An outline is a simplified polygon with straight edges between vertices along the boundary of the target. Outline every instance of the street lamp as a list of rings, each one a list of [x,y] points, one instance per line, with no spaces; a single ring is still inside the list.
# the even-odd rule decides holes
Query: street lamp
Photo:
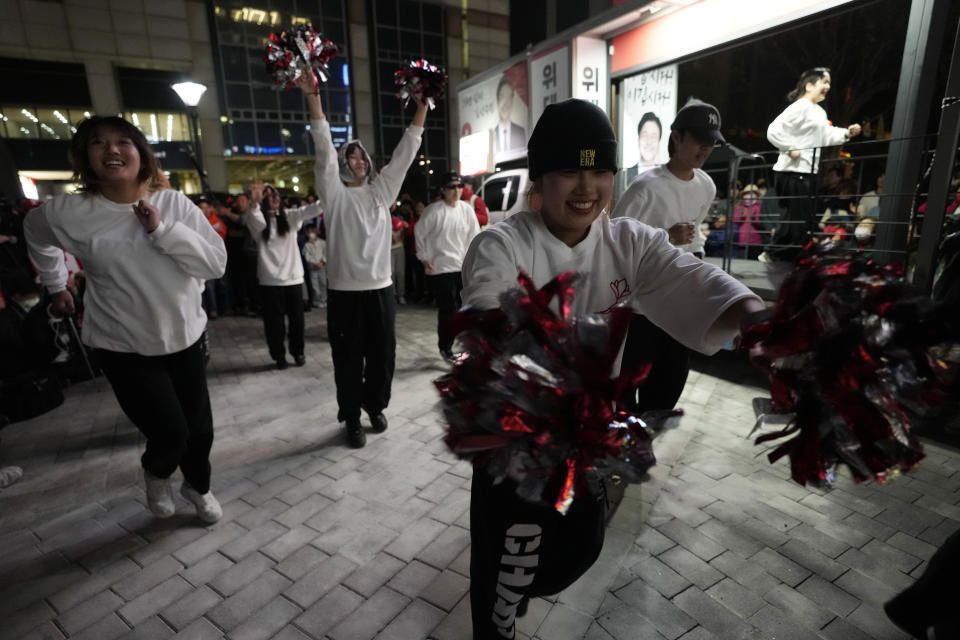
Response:
[[[194,154],[192,158],[199,174],[203,191],[209,191],[206,174],[202,164],[202,152],[198,120],[198,105],[207,87],[203,84],[192,82],[183,82],[170,85],[187,108],[191,123]]]

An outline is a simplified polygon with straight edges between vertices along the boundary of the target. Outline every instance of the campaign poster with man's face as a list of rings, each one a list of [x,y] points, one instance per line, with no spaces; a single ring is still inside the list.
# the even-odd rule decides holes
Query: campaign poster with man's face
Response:
[[[668,161],[667,144],[672,123],[677,111],[677,65],[670,65],[625,78],[621,87],[621,165],[627,173],[628,182],[637,175],[648,169]]]
[[[493,132],[493,151],[498,161],[525,155],[528,135],[529,107],[527,61],[521,61],[508,69],[502,74],[459,92],[458,99],[461,137],[487,130]]]

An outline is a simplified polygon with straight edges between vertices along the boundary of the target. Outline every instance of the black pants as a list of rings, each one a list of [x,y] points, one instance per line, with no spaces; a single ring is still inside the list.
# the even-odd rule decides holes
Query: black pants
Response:
[[[246,270],[248,266],[244,250],[244,238],[228,235],[225,241],[228,258],[227,262],[226,275],[229,285],[229,299],[233,313],[245,312],[249,308],[246,283],[249,277]]]
[[[316,293],[313,289],[310,277],[306,277],[304,284],[307,295],[307,303],[311,308],[314,307],[316,298]],[[300,247],[301,262],[304,274],[309,274],[311,267],[302,253],[302,247]]]
[[[146,438],[146,448],[141,460],[143,467],[155,477],[168,478],[179,466],[186,481],[202,495],[209,490],[211,470],[209,456],[213,440],[213,424],[201,344],[202,339],[184,350],[169,355],[149,356],[98,349],[94,352],[105,375],[112,387],[121,409]]]
[[[348,291],[328,289],[327,321],[334,368],[338,407],[338,421],[359,420],[362,407],[372,416],[381,413],[389,404],[396,352],[395,324],[396,304],[393,285],[378,290]]]
[[[634,406],[628,408],[639,411],[673,409],[683,391],[689,372],[689,350],[642,315],[634,315],[627,334],[621,366],[621,373],[627,373],[646,363],[650,363],[652,367],[644,383],[638,388]]]
[[[517,608],[522,599],[559,593],[582,575],[597,560],[603,545],[605,504],[603,496],[585,495],[575,498],[566,515],[562,515],[553,508],[524,501],[516,495],[514,482],[508,480],[496,486],[486,472],[475,469],[472,481],[470,515],[471,540],[470,589],[474,640],[513,640]]]
[[[776,187],[780,200],[781,214],[771,239],[772,247],[767,251],[773,258],[780,261],[793,261],[798,257],[802,249],[809,241],[814,228],[814,194],[815,188],[813,175],[791,172],[775,172]]]
[[[302,284],[283,286],[261,286],[261,309],[265,334],[270,355],[273,360],[278,360],[284,357],[284,340],[288,330],[289,353],[294,357],[304,355],[304,317],[302,292]],[[286,315],[288,328],[284,321]]]
[[[463,285],[460,271],[427,276],[430,288],[434,293],[438,311],[438,322],[437,326],[439,351],[445,352],[450,350],[455,336],[451,335],[450,324],[450,318],[462,303],[460,295]]]

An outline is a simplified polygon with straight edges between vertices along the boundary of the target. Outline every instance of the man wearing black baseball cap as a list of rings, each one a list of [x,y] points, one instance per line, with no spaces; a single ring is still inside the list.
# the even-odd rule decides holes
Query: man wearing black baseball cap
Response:
[[[470,243],[480,230],[477,218],[471,206],[461,199],[464,184],[461,176],[456,172],[447,172],[441,175],[440,189],[441,199],[427,206],[414,228],[417,256],[424,266],[425,273],[436,298],[438,310],[438,345],[441,356],[449,362],[453,359],[452,347],[454,338],[449,325],[451,316],[461,305],[461,291],[463,287],[461,272],[463,260]]]
[[[701,169],[716,146],[727,144],[721,132],[721,117],[715,106],[696,100],[692,100],[679,110],[672,124],[668,143],[669,161],[637,176],[622,196],[613,212],[613,216],[630,216],[653,227],[666,230],[671,244],[702,259],[705,239],[699,230],[710,209],[716,193],[716,188],[711,178]],[[641,410],[672,409],[681,394],[689,372],[689,350],[641,315],[635,315],[625,344],[621,371],[629,371],[644,363],[651,363],[653,368],[648,379],[655,382],[641,386],[636,397],[636,408]]]

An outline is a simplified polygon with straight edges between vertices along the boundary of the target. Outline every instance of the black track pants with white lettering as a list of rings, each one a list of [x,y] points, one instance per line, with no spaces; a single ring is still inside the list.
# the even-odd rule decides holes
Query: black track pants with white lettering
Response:
[[[471,584],[470,589],[474,640],[513,640],[517,608],[524,598],[556,594],[574,582],[596,561],[603,544],[605,502],[603,498],[589,495],[575,499],[566,516],[551,508],[524,501],[517,496],[513,482],[505,481],[496,487],[487,472],[475,469],[471,488]]]

